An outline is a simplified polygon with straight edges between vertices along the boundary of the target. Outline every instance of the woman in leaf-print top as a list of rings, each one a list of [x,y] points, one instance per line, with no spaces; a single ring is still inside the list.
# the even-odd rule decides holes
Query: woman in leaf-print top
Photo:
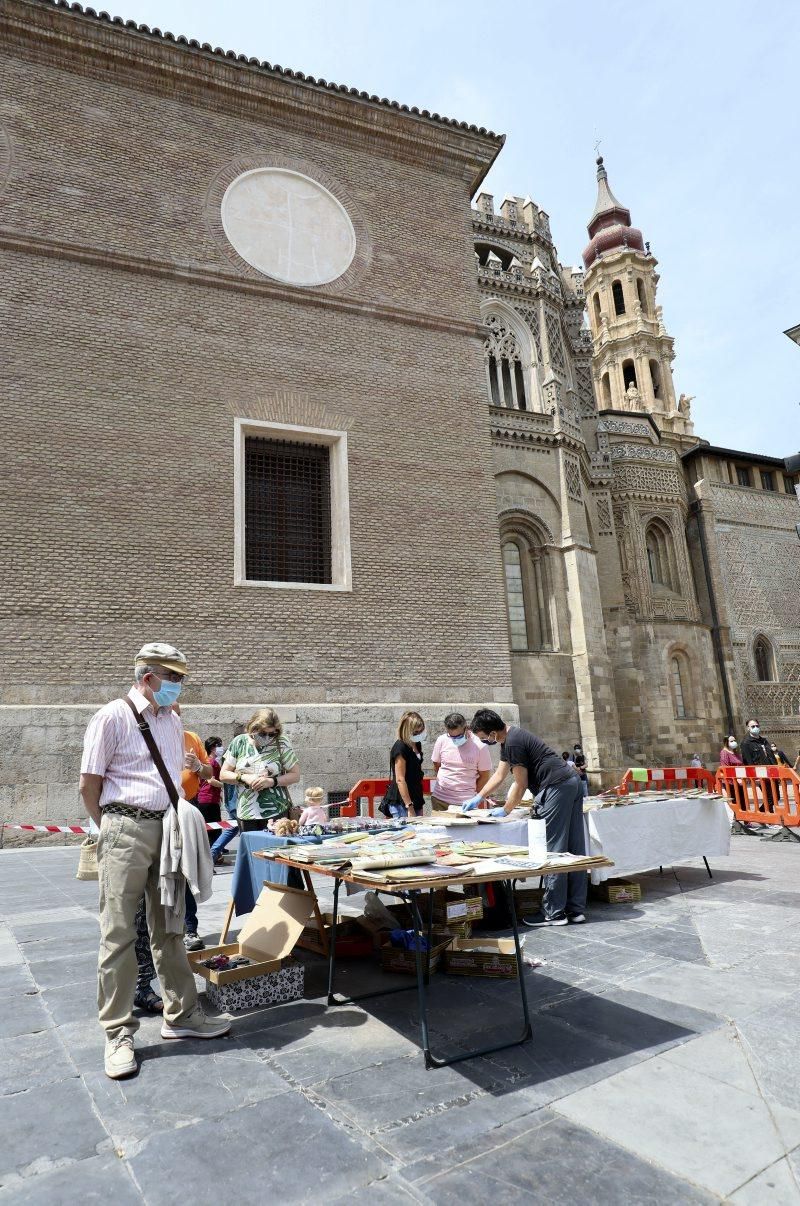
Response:
[[[254,713],[248,722],[244,733],[234,738],[226,753],[220,776],[221,782],[237,784],[237,818],[243,832],[266,829],[269,821],[287,815],[292,803],[287,788],[300,779],[300,769],[297,758],[289,742],[282,734],[282,724],[275,710],[271,708],[263,708]]]

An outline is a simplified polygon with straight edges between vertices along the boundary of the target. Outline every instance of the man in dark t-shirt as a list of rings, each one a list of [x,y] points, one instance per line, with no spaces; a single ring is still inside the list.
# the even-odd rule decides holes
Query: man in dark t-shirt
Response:
[[[500,715],[490,709],[479,709],[473,718],[470,727],[474,735],[486,745],[501,744],[501,759],[497,769],[478,794],[465,803],[464,809],[476,807],[512,773],[513,781],[504,805],[493,812],[508,814],[519,804],[526,789],[534,795],[533,815],[545,820],[548,852],[586,854],[583,814],[583,789],[581,780],[556,752],[535,735],[517,726],[506,726]],[[542,913],[523,921],[533,927],[583,923],[588,884],[585,870],[545,876]]]

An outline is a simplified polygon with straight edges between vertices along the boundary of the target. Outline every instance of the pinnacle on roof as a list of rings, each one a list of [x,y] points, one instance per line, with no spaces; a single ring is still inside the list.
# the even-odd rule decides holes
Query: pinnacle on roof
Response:
[[[593,227],[602,218],[606,218],[612,215],[624,225],[631,225],[631,212],[616,199],[608,183],[607,172],[601,155],[597,159],[597,174],[598,188],[596,204],[588,225],[589,233],[594,234]],[[604,221],[602,225],[608,225]]]

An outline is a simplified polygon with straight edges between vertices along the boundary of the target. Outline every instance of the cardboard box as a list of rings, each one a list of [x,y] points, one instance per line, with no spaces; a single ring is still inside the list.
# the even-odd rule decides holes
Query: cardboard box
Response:
[[[359,958],[371,956],[374,949],[373,932],[363,924],[364,919],[340,915],[337,920],[336,954],[338,958]],[[310,923],[304,928],[297,943],[297,947],[318,951],[320,946],[320,933],[313,916]],[[323,913],[322,918],[326,939],[330,942],[333,913]]]
[[[534,915],[541,911],[544,889],[540,888],[526,888],[515,890],[514,895],[515,908],[518,918]]]
[[[597,885],[590,885],[590,893],[593,898],[614,904],[625,904],[639,902],[642,897],[641,884],[623,879],[609,879]]]
[[[516,978],[518,971],[515,947],[513,939],[503,938],[485,939],[454,939],[443,953],[443,962],[444,970],[447,974],[476,976],[496,978]]]
[[[416,975],[416,953],[403,948],[393,947],[387,938],[381,946],[380,951],[382,970],[390,972]],[[429,967],[431,973],[438,968],[444,952],[452,940],[450,932],[433,931]],[[384,936],[389,932],[384,931]]]
[[[313,893],[278,884],[265,883],[253,910],[239,932],[237,941],[189,953],[188,958],[193,971],[207,981],[206,995],[214,1006],[227,1010],[249,1008],[296,999],[304,993],[304,967],[290,957],[305,926],[313,913],[315,900]],[[218,954],[247,956],[251,963],[241,967],[218,970],[202,966],[203,961]]]
[[[457,925],[469,921],[477,920],[483,917],[483,901],[480,895],[470,896],[452,891],[436,891],[434,895],[433,916],[434,923],[448,926]]]

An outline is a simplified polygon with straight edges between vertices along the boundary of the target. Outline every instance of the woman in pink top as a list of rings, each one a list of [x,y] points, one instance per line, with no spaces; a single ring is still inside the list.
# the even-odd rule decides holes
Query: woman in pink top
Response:
[[[732,735],[727,738],[720,752],[719,762],[721,766],[732,766],[743,765],[742,759],[736,751],[738,747],[738,743]]]
[[[438,811],[446,810],[450,805],[460,805],[475,795],[487,781],[492,770],[491,756],[487,747],[466,730],[466,717],[454,711],[446,716],[444,722],[446,732],[438,737],[432,750],[432,762],[436,778],[431,790],[432,808]]]

